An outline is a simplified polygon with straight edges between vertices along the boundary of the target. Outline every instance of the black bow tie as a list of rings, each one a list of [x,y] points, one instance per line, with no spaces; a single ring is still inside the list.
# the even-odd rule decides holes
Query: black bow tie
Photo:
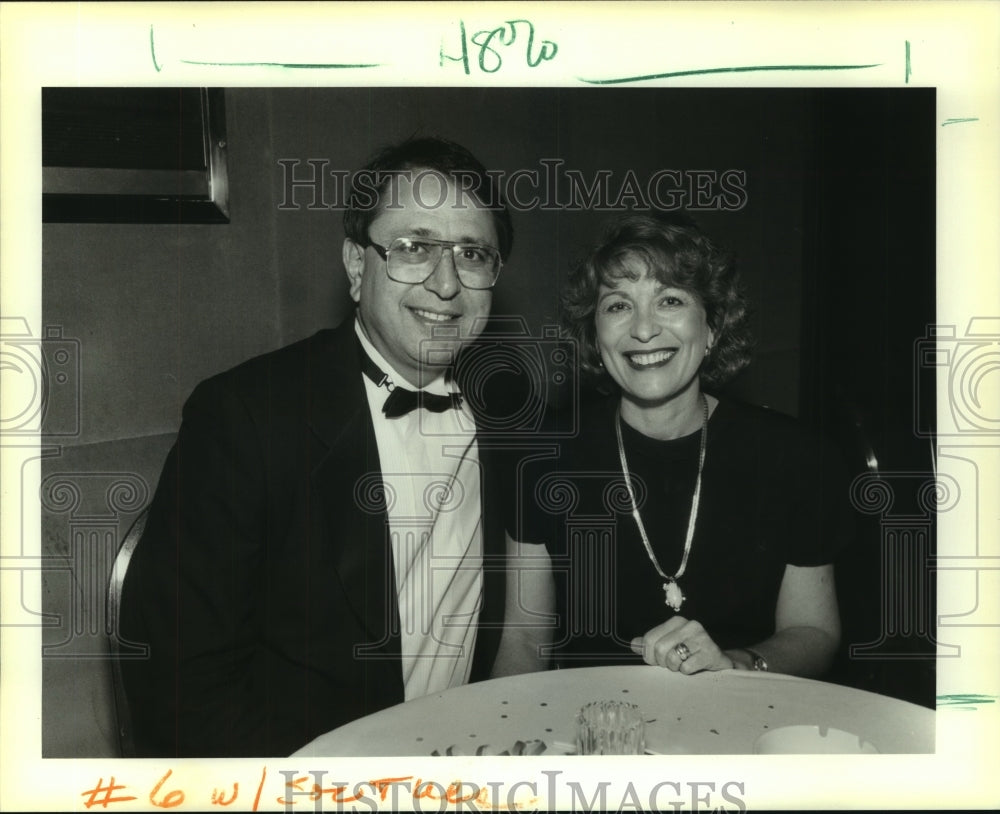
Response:
[[[387,418],[393,418],[405,415],[420,406],[432,412],[439,413],[452,408],[460,409],[462,402],[462,395],[455,393],[440,395],[422,391],[415,391],[396,385],[391,390],[381,409]],[[382,388],[390,379],[367,354],[363,348],[359,348],[361,355],[362,371],[378,386]]]
[[[414,391],[396,386],[390,393],[383,406],[382,410],[387,418],[393,418],[407,414],[418,407],[422,407],[432,412],[439,413],[452,408],[460,408],[462,403],[462,396],[456,393],[441,395],[420,391]]]

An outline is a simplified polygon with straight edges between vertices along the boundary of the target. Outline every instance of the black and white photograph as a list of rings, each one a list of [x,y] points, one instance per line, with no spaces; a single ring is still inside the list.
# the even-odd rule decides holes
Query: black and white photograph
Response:
[[[950,91],[916,76],[911,40],[895,82],[864,80],[862,53],[840,60],[744,62],[716,84],[722,53],[647,74],[595,59],[587,79],[503,82],[503,64],[556,65],[569,40],[536,5],[517,15],[509,4],[441,26],[433,62],[451,81],[401,82],[398,65],[373,83],[362,61],[322,65],[287,41],[254,63],[220,59],[146,24],[154,80],[42,78],[36,100],[37,312],[3,309],[5,471],[20,488],[21,543],[4,538],[4,631],[33,629],[38,706],[36,767],[73,766],[64,799],[89,808],[205,807],[447,810],[540,809],[739,810],[766,805],[837,808],[857,803],[882,761],[953,761],[952,737],[998,699],[995,672],[969,674],[995,628],[987,508],[995,468],[997,304],[988,283],[974,313],[955,312],[948,288],[978,285],[981,274],[953,266],[949,253],[986,227],[970,200],[956,230],[941,139],[980,120],[953,112]],[[844,795],[752,780],[791,756],[859,768]],[[982,536],[955,533],[956,517]],[[959,644],[963,625],[982,637]],[[280,82],[260,77],[281,62]]]

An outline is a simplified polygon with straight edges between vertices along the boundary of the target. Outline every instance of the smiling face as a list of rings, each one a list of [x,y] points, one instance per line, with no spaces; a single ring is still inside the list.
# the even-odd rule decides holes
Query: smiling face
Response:
[[[623,275],[600,285],[595,313],[596,342],[605,368],[622,390],[622,413],[625,418],[629,412],[650,410],[670,404],[675,415],[684,415],[697,407],[699,392],[698,371],[708,347],[714,342],[714,335],[707,322],[705,310],[699,298],[688,290],[663,284],[647,268],[643,260],[629,255],[619,264]]]
[[[344,262],[350,282],[350,294],[357,304],[361,323],[373,345],[410,384],[420,386],[435,378],[452,362],[459,349],[476,338],[483,329],[492,303],[492,291],[467,289],[459,281],[450,251],[443,252],[440,263],[422,284],[398,283],[387,276],[386,263],[372,247],[361,247],[349,239],[344,242]],[[460,194],[451,181],[416,169],[412,174],[413,184],[403,176],[368,230],[371,241],[387,247],[395,238],[417,236],[498,247],[497,236],[492,214],[467,194]]]

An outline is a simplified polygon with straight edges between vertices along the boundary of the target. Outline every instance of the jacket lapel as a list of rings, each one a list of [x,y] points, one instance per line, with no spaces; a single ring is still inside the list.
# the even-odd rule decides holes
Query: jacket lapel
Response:
[[[361,374],[353,318],[348,318],[336,330],[324,334],[309,358],[309,425],[326,450],[312,471],[313,498],[321,503],[327,543],[334,547],[333,560],[345,596],[371,640],[355,643],[363,648],[355,656],[389,656],[399,652],[399,618],[391,550],[388,545],[387,518],[377,445]]]

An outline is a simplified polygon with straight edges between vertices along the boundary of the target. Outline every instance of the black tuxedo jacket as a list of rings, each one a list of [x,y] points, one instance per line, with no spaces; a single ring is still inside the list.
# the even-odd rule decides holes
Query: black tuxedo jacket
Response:
[[[186,403],[179,436],[165,463],[143,537],[132,558],[123,588],[121,634],[127,641],[150,644],[150,659],[122,662],[138,756],[279,756],[288,754],[329,729],[404,700],[396,590],[376,440],[363,385],[352,318],[339,327],[252,360],[199,384]],[[484,593],[471,680],[488,678],[496,653],[503,619],[504,488],[498,454],[481,444],[484,556]]]

